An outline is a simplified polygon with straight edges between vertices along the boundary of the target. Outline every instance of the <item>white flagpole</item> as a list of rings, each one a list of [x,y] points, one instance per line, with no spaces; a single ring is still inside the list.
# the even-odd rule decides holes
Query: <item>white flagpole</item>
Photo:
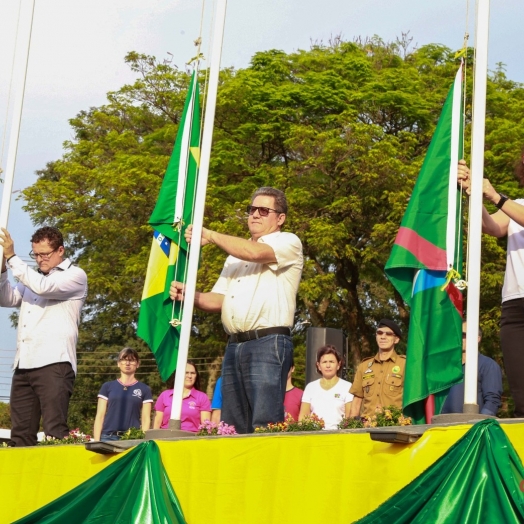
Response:
[[[32,30],[34,11],[34,0],[27,0],[29,12],[29,25],[27,38],[20,38],[21,46],[22,61],[20,69],[21,80],[16,84],[19,84],[14,106],[6,167],[0,211],[0,227],[7,228],[16,162],[23,107],[26,80],[29,57]],[[3,246],[0,246],[0,262],[3,258]]]
[[[478,6],[476,26],[476,54],[474,78],[473,121],[472,130],[471,189],[469,219],[469,247],[467,301],[467,340],[466,349],[464,413],[479,413],[479,407],[477,401],[478,348],[481,253],[481,240],[482,226],[484,153],[486,101],[487,72],[488,62],[489,6],[489,0],[478,0]]]
[[[212,140],[220,66],[227,0],[218,0],[216,9],[208,92],[207,96],[198,181],[196,193],[192,239],[200,239],[202,231]],[[195,241],[191,245],[189,257],[187,278],[185,288],[185,298],[183,303],[181,331],[177,361],[177,371],[175,381],[170,425],[170,429],[180,430],[181,409],[186,366],[192,325],[192,321],[197,275],[200,253],[200,243]]]

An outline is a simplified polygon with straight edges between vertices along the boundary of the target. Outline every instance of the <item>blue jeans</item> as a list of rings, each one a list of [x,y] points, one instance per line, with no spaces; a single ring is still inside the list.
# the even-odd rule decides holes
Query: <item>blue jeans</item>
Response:
[[[113,434],[106,434],[102,433],[100,439],[100,441],[117,441],[121,439],[121,437],[117,435]]]
[[[287,377],[291,364],[293,352],[292,337],[284,335],[269,335],[259,339],[238,343],[229,343],[226,348],[222,369],[222,393],[223,397],[222,418],[226,423],[234,425],[239,434],[251,433],[257,427],[284,420],[284,399],[286,388]]]

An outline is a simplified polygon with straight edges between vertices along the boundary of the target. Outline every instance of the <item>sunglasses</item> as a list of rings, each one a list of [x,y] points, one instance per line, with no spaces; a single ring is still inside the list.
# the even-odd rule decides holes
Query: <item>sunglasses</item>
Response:
[[[382,330],[377,330],[376,333],[377,336],[381,336],[384,335],[393,337],[396,336],[395,333],[391,332],[387,332]]]
[[[262,217],[266,217],[268,216],[270,212],[272,212],[280,214],[282,212],[267,207],[263,207],[257,206],[248,205],[246,210],[249,215],[252,215],[258,210],[260,216]]]

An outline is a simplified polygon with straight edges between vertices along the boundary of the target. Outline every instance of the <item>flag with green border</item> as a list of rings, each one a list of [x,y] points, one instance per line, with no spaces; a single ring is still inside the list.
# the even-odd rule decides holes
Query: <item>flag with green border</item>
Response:
[[[16,524],[92,524],[109,523],[186,524],[182,508],[163,465],[159,447],[154,441],[147,441],[139,444],[98,473],[60,497],[50,502],[41,508],[18,520]]]
[[[524,468],[517,452],[497,420],[484,420],[477,423],[440,458],[410,483],[392,496],[375,510],[359,520],[356,524],[424,524],[428,523],[451,524],[477,524],[481,522],[492,524],[524,523]]]
[[[170,283],[174,280],[184,282],[187,273],[188,247],[183,235],[184,228],[193,222],[193,211],[200,157],[200,123],[199,84],[195,71],[191,80],[173,152],[165,174],[156,205],[148,223],[154,228],[153,238],[141,303],[137,331],[137,335],[146,342],[155,356],[161,377],[165,381],[172,375],[176,368],[180,330],[181,303],[172,301],[169,296]]]
[[[462,67],[458,72],[446,100],[436,129],[414,188],[385,269],[386,274],[411,309],[404,385],[403,402],[404,413],[412,417],[415,423],[425,423],[424,401],[432,393],[435,398],[435,414],[439,413],[450,387],[463,379],[461,358],[462,338],[462,294],[453,281],[447,283],[450,270],[462,271],[462,241],[461,194],[457,186],[457,171],[462,149]]]

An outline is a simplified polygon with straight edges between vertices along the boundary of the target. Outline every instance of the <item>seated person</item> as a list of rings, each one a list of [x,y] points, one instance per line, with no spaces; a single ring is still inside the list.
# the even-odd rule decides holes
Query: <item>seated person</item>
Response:
[[[98,402],[93,434],[94,440],[111,441],[120,439],[121,435],[131,428],[141,428],[144,432],[150,428],[151,408],[153,400],[151,389],[145,384],[138,381],[135,377],[135,373],[139,366],[139,357],[136,350],[126,347],[119,352],[117,364],[120,370],[120,378],[103,384],[98,395]]]
[[[478,354],[477,397],[477,402],[479,406],[479,412],[482,414],[496,416],[501,405],[502,385],[502,375],[500,366],[492,359],[480,353]],[[451,387],[447,397],[441,410],[441,414],[456,413],[462,413],[464,402],[464,381]],[[463,371],[466,360],[466,332],[467,324],[465,320],[462,325],[463,341],[462,357]],[[479,327],[478,342],[480,343],[482,336],[482,332]]]
[[[285,416],[291,416],[294,420],[298,420],[301,404],[303,392],[300,388],[295,387],[292,382],[292,375],[295,370],[294,360],[292,357],[291,365],[290,369],[288,373],[284,403]]]
[[[200,379],[198,371],[194,363],[189,360],[186,365],[181,416],[181,429],[187,431],[198,432],[199,425],[206,420],[210,420],[211,411],[211,407],[209,399],[206,394],[200,391]],[[173,399],[173,389],[169,389],[161,393],[156,402],[155,407],[154,429],[168,429],[171,415],[171,411]]]
[[[338,377],[342,366],[342,356],[334,346],[326,345],[319,349],[317,355],[317,372],[322,375],[322,378],[307,384],[303,394],[299,417],[299,421],[312,413],[324,420],[326,430],[336,429],[343,417],[348,417],[353,396],[349,391],[351,383]]]

